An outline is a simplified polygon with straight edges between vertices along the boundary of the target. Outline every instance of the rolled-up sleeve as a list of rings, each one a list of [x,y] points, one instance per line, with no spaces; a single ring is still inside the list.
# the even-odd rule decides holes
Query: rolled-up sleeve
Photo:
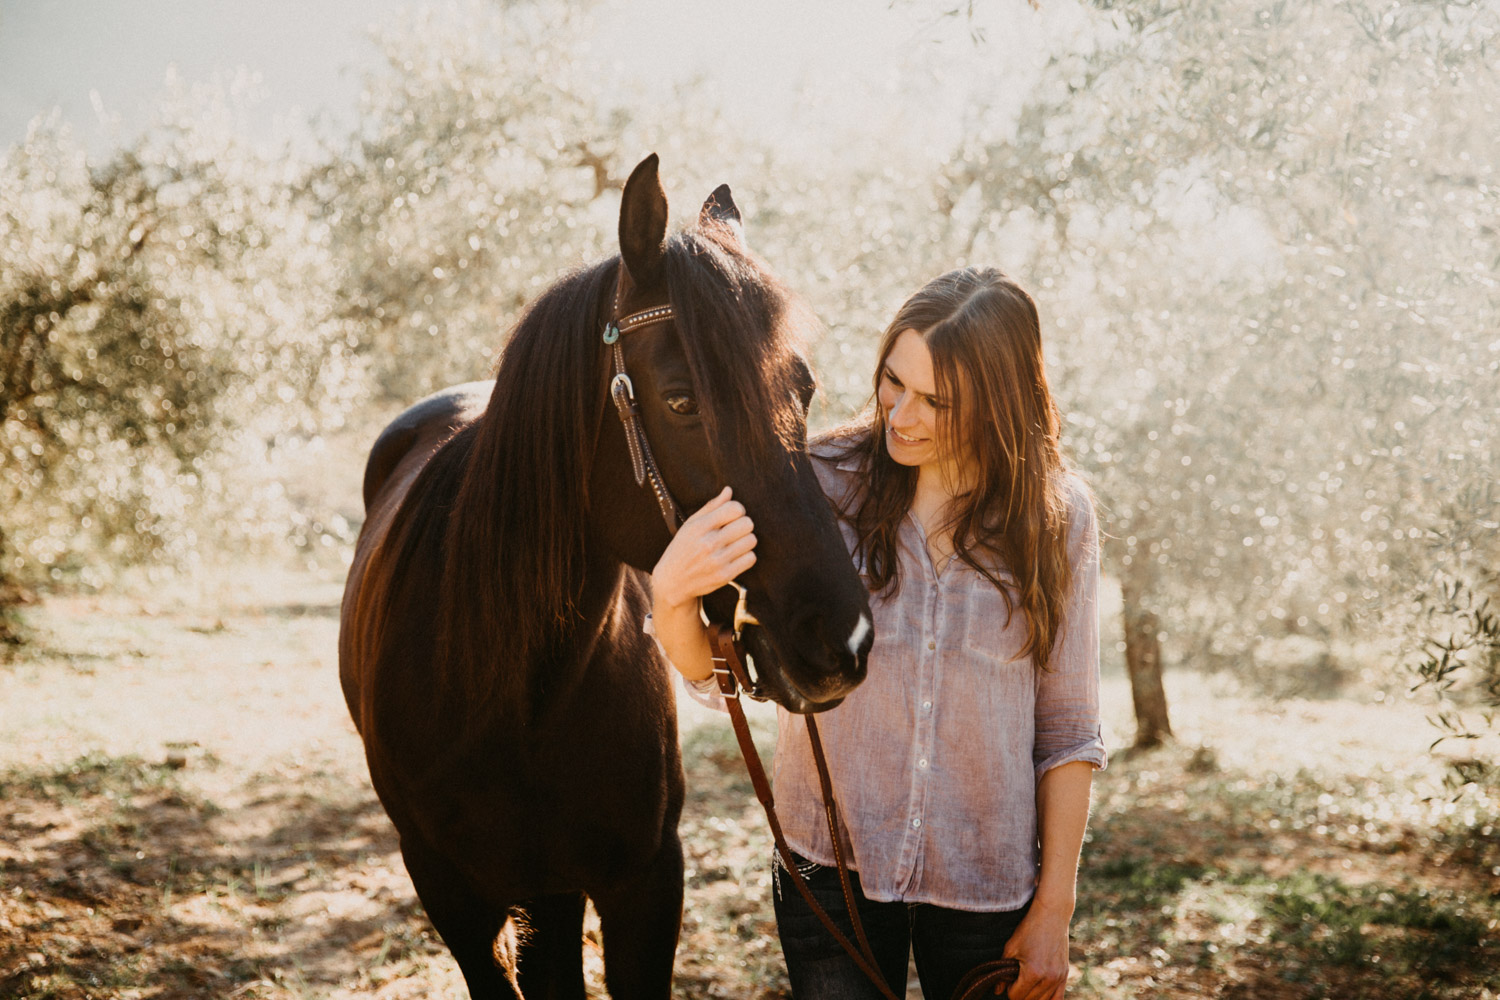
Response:
[[[1086,487],[1074,480],[1069,499],[1069,557],[1072,579],[1061,627],[1046,669],[1039,675],[1035,707],[1034,768],[1038,782],[1046,771],[1072,761],[1087,761],[1100,770],[1108,764],[1102,733],[1099,700],[1099,660],[1100,654],[1098,594],[1100,566],[1097,522]]]

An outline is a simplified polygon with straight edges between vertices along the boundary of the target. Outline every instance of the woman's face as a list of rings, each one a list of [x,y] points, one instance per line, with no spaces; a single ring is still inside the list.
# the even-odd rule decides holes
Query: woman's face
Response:
[[[899,334],[886,359],[880,378],[877,400],[884,418],[886,448],[894,462],[902,465],[939,470],[952,454],[943,436],[947,402],[938,396],[931,354],[921,334],[911,328]]]

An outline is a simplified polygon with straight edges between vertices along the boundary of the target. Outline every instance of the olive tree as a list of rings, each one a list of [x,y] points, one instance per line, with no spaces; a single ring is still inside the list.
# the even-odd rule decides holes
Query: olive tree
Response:
[[[1382,1],[1300,6],[1245,0],[1220,0],[1206,5],[1122,4],[1104,12],[1092,45],[1055,56],[1021,115],[975,130],[941,180],[978,256],[1017,251],[1065,333],[1061,389],[1075,418],[1071,436],[1104,502],[1109,567],[1123,583],[1127,659],[1138,690],[1139,739],[1149,743],[1167,730],[1164,700],[1139,697],[1158,686],[1162,639],[1181,660],[1245,664],[1270,640],[1301,635],[1322,646],[1397,622],[1436,554],[1421,542],[1427,519],[1493,468],[1496,388],[1494,179],[1497,82],[1493,52],[1497,16],[1491,4],[1404,6]]]
[[[158,555],[179,557],[198,552],[202,541],[284,530],[255,515],[259,497],[236,475],[289,434],[311,434],[338,422],[359,382],[344,326],[334,319],[328,291],[335,283],[326,230],[300,209],[287,167],[237,141],[210,97],[169,102],[162,125],[101,164],[92,164],[56,122],[41,121],[0,160],[0,505],[0,577],[15,583],[46,581],[74,573],[96,580],[102,566]]]
[[[307,190],[332,232],[332,248],[346,268],[338,292],[341,316],[352,324],[385,401],[408,401],[444,385],[486,375],[508,330],[527,302],[568,270],[615,247],[619,190],[634,163],[655,149],[668,161],[667,180],[681,190],[702,183],[701,170],[723,168],[725,149],[717,115],[687,85],[671,100],[632,98],[634,85],[606,78],[590,59],[579,59],[594,29],[588,10],[546,4],[517,3],[421,12],[387,26],[378,36],[386,64],[366,81],[359,131],[312,176]]]

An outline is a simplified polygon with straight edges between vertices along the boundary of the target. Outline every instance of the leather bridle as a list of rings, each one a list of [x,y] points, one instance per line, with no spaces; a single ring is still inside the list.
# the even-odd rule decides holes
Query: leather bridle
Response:
[[[817,725],[812,715],[804,716],[823,795],[824,809],[846,906],[858,945],[848,939],[812,894],[795,863],[776,814],[771,787],[749,729],[740,698],[741,693],[758,700],[767,700],[765,685],[751,676],[741,642],[743,626],[760,623],[747,609],[747,589],[737,581],[729,581],[739,594],[731,627],[711,623],[709,633],[714,670],[756,794],[763,807],[784,869],[815,915],[887,1000],[898,1000],[879,969],[856,906],[840,831],[837,807]],[[622,423],[637,486],[649,484],[670,534],[675,535],[684,518],[655,461],[641,417],[632,382],[626,370],[622,340],[626,334],[674,319],[670,303],[620,317],[618,285],[611,319],[605,325],[603,341],[610,348],[613,372],[608,391]],[[986,995],[1003,995],[1007,986],[1015,981],[1020,966],[1014,959],[1005,959],[978,967],[960,985],[953,1000],[973,1000]]]
[[[649,485],[670,534],[675,535],[685,517],[671,494],[653,454],[640,413],[632,381],[626,370],[622,339],[626,334],[674,319],[674,312],[670,304],[652,307],[623,317],[619,317],[619,291],[617,287],[611,320],[606,323],[602,339],[610,349],[613,373],[608,390],[624,430],[637,486]],[[733,634],[738,639],[745,625],[760,625],[759,621],[747,608],[748,590],[735,579],[729,582],[738,594],[733,617]],[[743,682],[747,695],[758,700],[767,700],[764,682],[754,681],[746,670]]]
[[[670,533],[674,535],[684,519],[681,510],[670,493],[652,453],[641,419],[632,381],[627,373],[621,339],[625,334],[673,319],[673,311],[670,305],[662,305],[609,321],[604,328],[603,341],[611,350],[613,373],[609,386],[609,393],[624,428],[636,483],[640,487],[648,482]]]

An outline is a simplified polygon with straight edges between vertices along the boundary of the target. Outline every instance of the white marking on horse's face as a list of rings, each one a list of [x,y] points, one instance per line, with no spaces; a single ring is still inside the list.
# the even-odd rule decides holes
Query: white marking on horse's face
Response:
[[[859,648],[865,638],[870,632],[871,624],[868,618],[862,613],[848,641],[848,647],[851,653],[857,656]]]

